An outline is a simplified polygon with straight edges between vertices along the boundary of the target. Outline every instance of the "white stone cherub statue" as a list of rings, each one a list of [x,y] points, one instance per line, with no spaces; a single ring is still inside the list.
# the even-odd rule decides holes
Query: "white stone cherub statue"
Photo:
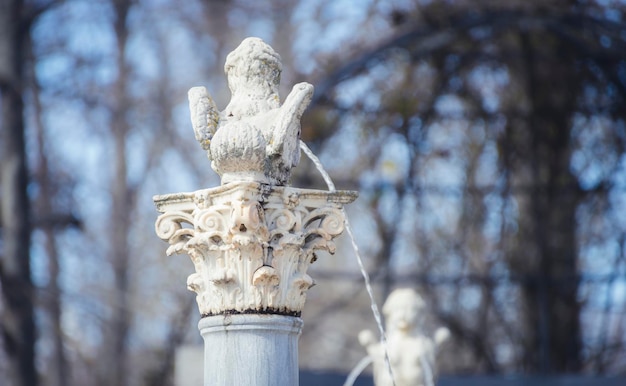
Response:
[[[370,330],[361,331],[359,335],[359,341],[366,349],[373,362],[374,370],[374,381],[376,386],[434,386],[436,375],[435,361],[438,348],[450,335],[449,330],[443,326],[437,329],[432,339],[423,332],[425,302],[414,290],[405,288],[393,291],[387,299],[383,307],[383,313],[385,318],[388,354],[393,376],[392,380],[387,367],[383,348],[379,341]]]
[[[188,93],[192,123],[196,138],[207,152],[212,167],[221,177],[222,184],[237,181],[254,181],[277,185],[286,185],[290,175],[290,170],[298,164],[300,157],[300,120],[313,95],[313,85],[304,82],[296,84],[281,107],[278,92],[282,67],[279,55],[268,45],[258,38],[247,38],[232,52],[228,55],[225,65],[225,70],[232,95],[230,102],[224,110],[220,112],[205,87],[193,87]]]

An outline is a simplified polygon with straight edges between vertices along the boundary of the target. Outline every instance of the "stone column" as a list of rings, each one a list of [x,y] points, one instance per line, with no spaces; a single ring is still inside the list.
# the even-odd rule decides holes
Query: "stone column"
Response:
[[[335,252],[334,240],[344,229],[343,206],[357,198],[356,192],[307,190],[285,186],[292,168],[299,162],[300,116],[310,101],[312,86],[305,83],[296,85],[281,107],[277,93],[281,67],[278,54],[259,39],[249,37],[228,58],[225,68],[233,96],[226,109],[219,113],[205,88],[193,88],[189,94],[192,122],[196,135],[222,180],[222,186],[190,192],[155,196],[154,201],[160,214],[156,223],[156,234],[170,244],[166,254],[184,253],[191,257],[196,271],[188,277],[187,287],[194,291],[202,318],[198,325],[205,342],[204,385],[298,385],[297,341],[303,324],[301,314],[308,290],[315,283],[307,273],[308,268],[317,258],[316,251]]]

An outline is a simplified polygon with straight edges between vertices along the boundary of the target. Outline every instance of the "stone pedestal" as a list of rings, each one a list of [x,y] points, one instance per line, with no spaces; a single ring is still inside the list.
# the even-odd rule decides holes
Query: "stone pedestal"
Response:
[[[302,327],[302,319],[298,317],[277,315],[237,314],[205,317],[200,320],[199,328],[205,343],[204,359],[205,385],[264,385],[273,386],[298,385],[298,340]]]

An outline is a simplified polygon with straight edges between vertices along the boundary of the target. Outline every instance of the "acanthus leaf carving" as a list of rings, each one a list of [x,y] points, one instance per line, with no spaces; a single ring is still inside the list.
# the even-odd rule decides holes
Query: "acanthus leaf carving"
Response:
[[[318,250],[335,251],[333,239],[342,233],[344,226],[342,205],[355,199],[356,192],[329,192],[269,186],[253,182],[240,182],[187,194],[186,200],[179,195],[156,197],[157,205],[163,213],[157,220],[157,234],[170,243],[170,249],[177,253],[187,253],[192,259],[196,272],[188,276],[188,288],[196,293],[200,311],[204,316],[229,313],[267,313],[299,315],[304,305],[308,289],[314,285],[314,281],[307,273],[308,268],[316,258],[314,252]],[[169,207],[167,201],[168,197],[175,197],[176,201]]]

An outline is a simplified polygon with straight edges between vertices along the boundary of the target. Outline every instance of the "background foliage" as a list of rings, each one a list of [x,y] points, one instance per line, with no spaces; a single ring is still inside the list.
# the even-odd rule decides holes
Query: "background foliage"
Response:
[[[626,102],[626,4],[619,0],[479,1],[452,0],[282,1],[58,0],[2,0],[0,4],[1,198],[0,281],[2,285],[0,378],[11,377],[16,385],[170,385],[175,349],[182,343],[199,343],[196,305],[183,284],[193,267],[184,257],[165,258],[165,246],[152,232],[156,213],[150,199],[155,194],[194,190],[220,184],[191,133],[185,92],[195,85],[206,85],[223,108],[229,97],[222,68],[225,57],[246,36],[260,36],[283,56],[283,96],[297,80],[315,84],[317,94],[303,121],[303,139],[320,155],[339,188],[360,190],[360,198],[348,211],[381,302],[395,286],[417,287],[429,305],[430,325],[446,325],[454,335],[439,359],[444,373],[625,373],[626,222],[622,218],[626,197]],[[367,298],[349,246],[343,245],[335,256],[321,256],[311,274],[319,283],[309,292],[300,355],[302,368],[348,370],[366,353],[355,338],[360,329],[374,327]],[[316,170],[304,159],[291,180],[295,187],[325,188]]]

